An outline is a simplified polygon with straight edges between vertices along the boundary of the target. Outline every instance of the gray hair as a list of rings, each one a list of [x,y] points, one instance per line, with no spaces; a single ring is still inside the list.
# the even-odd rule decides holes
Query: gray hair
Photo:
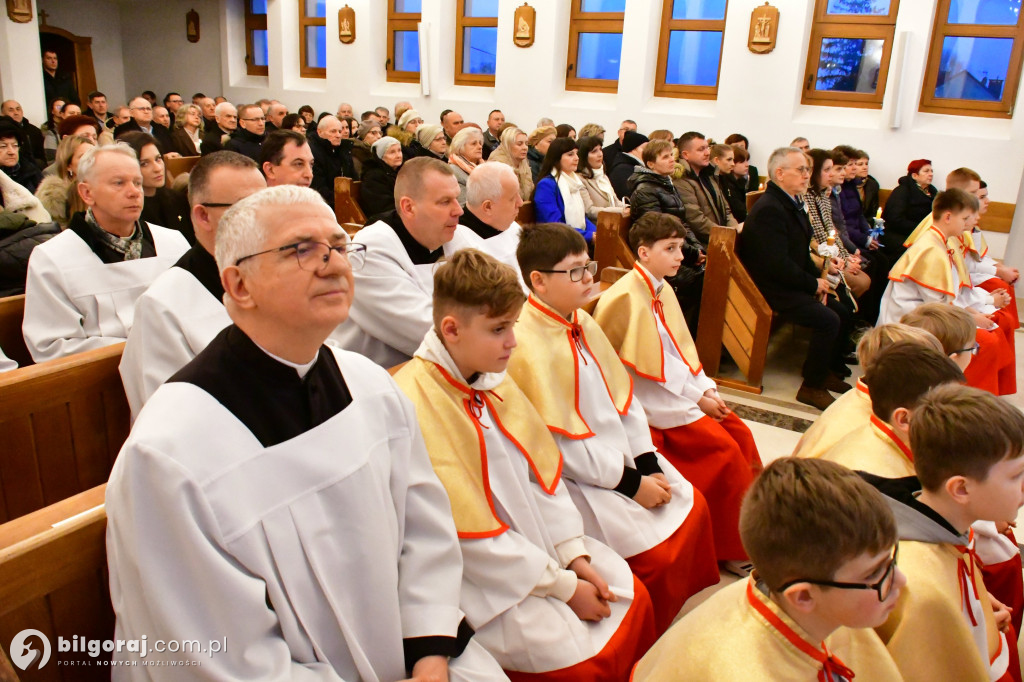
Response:
[[[539,128],[550,126],[554,127],[554,121],[550,118],[546,117],[542,117],[538,122],[536,127]]]
[[[797,154],[805,156],[803,151],[793,146],[779,147],[773,151],[768,160],[768,176],[770,180],[775,181],[775,171],[780,168],[787,159],[790,154]]]
[[[335,116],[329,114],[320,119],[317,125],[317,132],[320,133],[326,130],[327,126],[332,123],[336,123],[340,126],[342,121]]]
[[[463,148],[474,138],[478,138],[481,143],[483,142],[483,132],[474,127],[468,126],[458,131],[453,137],[449,146],[449,155],[457,155],[462,156]]]
[[[266,248],[265,243],[272,226],[265,223],[261,215],[261,209],[270,206],[288,206],[309,205],[321,208],[323,212],[334,220],[334,215],[318,192],[309,188],[289,185],[285,185],[261,190],[240,200],[226,211],[219,222],[216,233],[215,258],[220,272],[233,265],[240,259],[259,252]]]
[[[214,111],[216,117],[220,117],[230,112],[228,111],[233,109],[237,116],[237,110],[235,106],[229,102],[222,102],[217,104]]]
[[[135,103],[140,101],[149,106],[149,101],[143,97],[139,96],[131,99],[128,104],[130,110]]]
[[[479,164],[469,175],[466,184],[466,205],[471,206],[479,206],[485,201],[496,201],[500,199],[503,193],[501,184],[504,177],[510,177],[514,182],[518,191],[518,178],[510,165],[496,161]]]
[[[112,144],[104,146],[95,146],[85,152],[79,161],[78,166],[78,178],[80,182],[90,182],[94,173],[97,160],[101,155],[114,154],[119,154],[131,158],[137,165],[138,161],[136,153],[129,145],[120,141],[118,141]]]

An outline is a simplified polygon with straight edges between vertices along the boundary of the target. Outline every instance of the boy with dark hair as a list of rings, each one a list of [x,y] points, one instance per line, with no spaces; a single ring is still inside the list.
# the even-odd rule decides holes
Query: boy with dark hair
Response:
[[[739,512],[743,496],[762,464],[751,431],[732,412],[718,394],[715,383],[706,376],[672,288],[664,280],[677,272],[681,264],[686,228],[677,217],[661,213],[647,213],[632,225],[629,235],[630,245],[637,258],[632,270],[601,295],[594,316],[633,379],[634,392],[643,405],[655,447],[704,495],[711,512],[718,561],[742,561],[747,558],[738,534]],[[738,570],[734,563],[728,570]]]
[[[963,383],[963,374],[953,361],[940,351],[911,342],[899,342],[882,351],[870,367],[864,379],[869,388],[872,411],[868,424],[860,427],[824,454],[822,458],[854,469],[889,478],[900,478],[914,475],[913,457],[909,445],[909,433],[912,413],[922,396],[933,387],[954,382]]]
[[[562,457],[539,415],[505,370],[516,343],[513,326],[526,300],[516,271],[476,249],[465,249],[454,254],[434,275],[433,324],[413,358],[396,376],[396,381],[414,404],[432,463],[449,496],[463,557],[462,609],[476,632],[475,637],[516,680],[626,680],[632,665],[655,639],[653,611],[648,593],[623,559],[605,545],[584,536],[583,521],[561,479]]]
[[[955,385],[934,388],[920,400],[911,425],[910,437],[917,477],[892,480],[868,476],[869,480],[886,495],[899,523],[900,563],[913,589],[905,591],[887,622],[876,629],[907,680],[1020,680],[1010,612],[988,592],[976,559],[971,525],[978,521],[1013,522],[1024,501],[1024,415],[1017,408],[981,390]]]
[[[522,275],[531,293],[515,328],[519,345],[509,364],[509,372],[540,414],[563,454],[566,485],[582,515],[587,534],[609,545],[624,558],[651,593],[658,632],[664,632],[688,597],[719,580],[708,508],[704,498],[671,464],[656,452],[642,407],[633,393],[632,380],[599,326],[581,307],[592,297],[596,264],[588,259],[586,242],[575,230],[563,224],[538,224],[524,232],[516,252]]]
[[[849,470],[831,462],[788,457],[770,463],[752,485],[743,504],[740,533],[756,569],[750,577],[722,589],[682,619],[639,661],[632,679],[636,682],[704,682],[708,680],[768,680],[846,682],[853,679],[880,682],[902,680],[896,666],[871,628],[882,624],[895,606],[906,581],[896,564],[897,527],[882,495]]]

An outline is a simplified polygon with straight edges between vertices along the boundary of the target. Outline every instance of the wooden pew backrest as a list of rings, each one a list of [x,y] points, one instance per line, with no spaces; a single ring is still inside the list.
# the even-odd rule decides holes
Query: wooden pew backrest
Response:
[[[118,452],[127,436],[130,424],[129,410],[118,370],[124,343],[46,362],[0,374],[0,431],[3,435],[3,455],[0,459],[0,522],[5,522],[49,505],[105,482]]]
[[[366,218],[358,202],[360,193],[361,183],[346,177],[337,177],[334,181],[334,189],[335,203],[334,207],[336,218],[339,224],[353,223],[365,226]]]
[[[521,226],[527,226],[532,225],[536,222],[535,207],[532,201],[526,201],[520,208],[518,213],[516,222]]]
[[[1009,233],[1015,211],[1015,204],[1003,202],[991,202],[987,211],[980,221],[981,230],[1002,233]],[[891,193],[891,190],[885,189],[879,189],[879,203],[880,207],[884,207],[887,200]]]
[[[202,157],[200,156],[188,156],[190,157],[164,158],[168,179],[168,187],[173,178],[182,173],[189,173]]]
[[[629,247],[628,234],[631,223],[631,218],[618,211],[601,211],[598,215],[597,228],[594,240],[594,258],[598,263],[598,280],[605,268],[610,267],[629,269],[633,267],[635,259]]]
[[[0,347],[6,356],[18,363],[19,367],[25,367],[34,363],[24,341],[22,329],[25,295],[0,298]]]
[[[764,194],[764,190],[754,192],[750,192],[746,194],[746,205],[748,213],[752,209],[757,200]]]

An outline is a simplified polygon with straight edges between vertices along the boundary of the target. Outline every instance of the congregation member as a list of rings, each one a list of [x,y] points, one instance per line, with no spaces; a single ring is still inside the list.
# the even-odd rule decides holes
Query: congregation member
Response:
[[[102,127],[107,127],[111,117],[108,111],[108,102],[105,94],[98,91],[93,91],[88,94],[87,99],[87,108],[84,113],[88,115],[93,116]]]
[[[711,514],[716,557],[735,573],[747,558],[738,534],[740,507],[744,493],[763,466],[750,429],[729,409],[717,391],[715,382],[705,375],[682,311],[666,278],[676,274],[682,264],[686,228],[676,216],[651,212],[633,222],[629,232],[630,247],[637,258],[633,268],[600,296],[594,316],[632,378],[634,394],[640,402],[649,424],[654,447],[705,497]]]
[[[488,160],[503,163],[511,167],[515,172],[518,179],[520,196],[524,202],[531,200],[535,186],[532,168],[528,159],[529,147],[527,134],[517,127],[510,125],[501,132],[499,146],[491,154]]]
[[[356,138],[353,143],[352,152],[353,164],[357,175],[361,178],[363,177],[364,164],[372,157],[372,145],[383,136],[381,125],[372,121],[368,121],[363,123],[358,127]]]
[[[174,116],[180,107],[184,104],[184,100],[180,93],[174,92],[169,92],[163,99],[163,105],[167,110],[169,115]]]
[[[532,179],[535,184],[540,182],[541,176],[540,174],[542,165],[549,146],[556,137],[556,131],[553,125],[546,125],[544,126],[539,126],[530,133],[527,139],[527,143],[528,149],[526,159],[531,169],[532,175]]]
[[[742,182],[743,190],[746,193],[759,191],[760,187],[760,181],[757,168],[752,163],[748,163],[745,174],[741,175],[734,168],[734,172]],[[749,140],[743,135],[735,132],[727,137],[723,143],[741,147],[747,154],[749,159],[751,158],[750,145]]]
[[[315,135],[309,135],[309,145],[314,158],[312,188],[319,192],[328,206],[334,206],[334,180],[338,177],[354,178],[355,171],[350,152],[353,142],[343,136],[344,123],[335,117],[329,115],[322,118],[317,125]]]
[[[648,143],[648,138],[644,135],[634,131],[626,131],[621,142],[621,152],[617,154],[615,161],[610,164],[606,156],[605,163],[610,182],[617,196],[621,199],[628,197],[630,193],[628,181],[636,169],[645,167],[642,157],[645,148]]]
[[[519,272],[515,253],[523,230],[517,221],[518,213],[523,202],[519,195],[519,184],[515,173],[505,163],[487,162],[476,167],[470,175],[466,187],[466,201],[463,214],[459,220],[460,224],[468,228],[479,240],[467,242],[466,246],[473,246]]]
[[[978,521],[1013,524],[1024,501],[1021,480],[1024,470],[1024,416],[1016,407],[984,391],[960,385],[943,385],[928,392],[914,411],[910,427],[910,445],[917,477],[894,479],[867,477],[886,497],[898,520],[900,570],[905,571],[910,589],[904,591],[886,622],[876,629],[907,682],[943,679],[970,680],[996,680],[1006,682],[1020,678],[1016,638],[1008,607],[990,595],[974,550],[975,540],[970,527]]]
[[[212,98],[208,97],[204,97],[197,103],[200,107],[202,113],[203,125],[203,130],[208,130],[213,129],[216,125],[216,110],[217,102]]]
[[[577,140],[577,133],[575,129],[572,125],[565,123],[556,126],[556,137],[569,138],[573,140]]]
[[[304,135],[307,133],[307,125],[304,118],[300,115],[296,113],[290,113],[282,119],[281,130],[288,130],[298,132]]]
[[[618,161],[619,155],[625,151],[622,148],[625,134],[630,131],[636,132],[638,127],[635,121],[627,119],[622,121],[617,132],[617,138],[610,144],[603,148],[603,153],[606,173],[610,171]],[[601,133],[603,136],[603,128]]]
[[[384,128],[386,128],[389,122],[390,118],[390,112],[387,107],[379,106],[374,109],[374,113],[376,113],[378,118],[378,124]]]
[[[741,510],[741,538],[756,568],[751,577],[723,588],[674,625],[636,666],[631,679],[637,682],[703,682],[722,679],[755,680],[902,682],[901,672],[872,628],[883,624],[905,592],[908,580],[896,563],[897,524],[882,495],[848,469],[830,462],[787,457],[771,462],[753,484]],[[932,649],[915,641],[922,654]],[[956,679],[985,680],[976,676]],[[950,679],[941,675],[925,679]]]
[[[520,269],[531,293],[514,329],[518,345],[510,360],[508,372],[540,414],[563,455],[563,478],[583,518],[585,533],[609,546],[624,558],[652,596],[657,634],[664,633],[688,597],[719,580],[709,510],[703,496],[654,448],[649,427],[627,371],[598,324],[581,308],[593,295],[596,264],[588,259],[586,243],[579,233],[566,225],[540,223],[523,232],[517,252]]]
[[[359,231],[357,242],[367,247],[365,267],[356,274],[356,283],[359,293],[348,320],[331,336],[341,347],[361,353],[383,367],[391,367],[410,359],[432,324],[431,312],[432,274],[438,262],[455,251],[454,237],[463,242],[469,229],[458,224],[463,211],[458,202],[459,186],[450,165],[437,160],[420,157],[406,161],[398,172],[393,193],[396,209]],[[395,140],[386,137],[376,143],[392,145]]]
[[[469,249],[458,252],[434,274],[433,323],[411,361],[394,378],[414,404],[430,459],[448,494],[463,555],[463,587],[460,605],[476,632],[474,636],[515,679],[614,682],[626,679],[633,664],[655,639],[653,612],[650,597],[624,560],[606,546],[584,535],[584,523],[561,477],[562,456],[539,414],[505,371],[516,344],[513,326],[526,298],[515,271],[479,251]],[[466,410],[464,403],[471,398],[480,409]],[[626,589],[617,595],[609,586]]]
[[[55,99],[61,98],[68,102],[72,102],[78,105],[80,101],[72,76],[68,73],[59,71],[59,60],[56,51],[44,48],[42,57],[44,93],[46,102],[51,102]]]
[[[57,146],[61,138],[58,131],[58,127],[63,118],[62,110],[65,104],[64,100],[58,98],[49,103],[49,107],[47,113],[47,120],[40,126],[40,130],[43,136],[43,148],[47,165],[53,162],[55,158]]]
[[[237,126],[230,134],[228,140],[223,144],[224,149],[243,154],[258,163],[260,148],[265,137],[265,117],[260,106],[256,104],[241,105],[237,110]]]
[[[847,145],[841,145],[833,151],[841,151],[847,158],[845,179],[840,189],[839,200],[844,219],[845,228],[850,238],[858,248],[866,251],[871,248],[877,248],[877,244],[873,242],[869,234],[872,225],[870,220],[866,217],[861,194],[863,187],[864,180],[858,176],[862,163],[865,170],[867,166],[866,153],[861,150],[855,149]]]
[[[447,110],[440,115],[440,120],[447,143],[451,144],[455,136],[465,125],[462,115],[455,111]]]
[[[198,355],[221,330],[231,324],[224,302],[224,292],[214,255],[218,225],[226,210],[242,199],[267,186],[253,161],[234,152],[222,151],[205,157],[194,167],[189,176],[189,201],[196,242],[174,265],[157,277],[136,303],[132,328],[128,334],[119,369],[133,420],[137,417],[142,407],[159,386]],[[273,225],[273,232],[282,226]]]
[[[58,129],[62,140],[65,136],[83,136],[88,138],[95,144],[99,144],[99,137],[101,133],[101,129],[98,123],[91,117],[78,114],[65,116]]]
[[[172,135],[173,147],[167,151],[173,151],[184,157],[199,156],[201,151],[203,132],[203,123],[202,110],[198,105],[187,104],[180,106],[175,116]]]
[[[203,656],[203,675],[220,679],[315,678],[320,679],[498,681],[507,679],[493,659],[476,643],[459,610],[461,556],[449,504],[427,456],[411,405],[384,371],[362,357],[324,346],[327,336],[346,316],[353,300],[352,270],[362,259],[315,190],[277,186],[238,201],[218,222],[215,251],[230,324],[193,360],[158,389],[141,412],[111,474],[106,500],[110,585],[118,639],[226,638],[230,644],[217,655],[150,652],[148,662]],[[130,652],[115,652],[115,661],[135,661]],[[214,437],[213,447],[196,447]]]
[[[568,225],[580,233],[591,247],[597,227],[586,215],[586,207],[584,197],[586,191],[576,171],[579,165],[579,157],[575,141],[569,138],[555,138],[548,146],[533,197],[536,219],[538,223],[559,223]]]
[[[410,144],[410,151],[413,156],[424,156],[448,162],[447,156],[449,144],[445,136],[443,129],[440,125],[424,124],[418,128],[413,140]]]
[[[450,143],[448,153],[448,162],[451,166],[460,187],[459,203],[465,205],[466,183],[470,174],[483,160],[483,149],[484,141],[482,133],[479,129],[469,126],[464,126],[455,134]]]
[[[29,194],[34,194],[43,178],[43,173],[30,156],[22,131],[9,122],[0,122],[0,171],[12,180],[26,189]]]
[[[579,139],[581,140],[585,137],[596,137],[600,139],[603,145],[605,133],[606,131],[604,127],[596,123],[587,123],[582,126],[579,131]]]
[[[487,160],[492,152],[500,146],[500,137],[502,132],[502,128],[505,124],[505,117],[502,111],[497,108],[488,113],[487,128],[483,131],[484,143],[483,159]]]
[[[740,145],[723,145],[730,148],[733,154],[731,171],[727,173],[720,171],[724,161],[715,163],[719,168],[719,181],[734,218],[742,224],[746,219],[747,215],[746,192],[746,178],[748,173],[750,158],[744,147]],[[719,159],[725,158],[723,154]]]
[[[173,119],[171,114],[167,108],[162,106],[153,106],[153,124],[161,128],[169,130],[173,127]]]
[[[61,232],[60,226],[51,220],[41,202],[26,189],[11,179],[4,173],[0,172],[0,297],[17,296],[25,293],[27,266],[33,249]],[[17,367],[13,364],[10,369]]]
[[[368,221],[375,221],[396,209],[395,189],[399,172],[404,162],[403,149],[398,139],[387,136],[377,140],[371,147],[372,156],[364,162],[361,178],[361,190],[358,202]]]
[[[348,117],[354,117],[354,110],[353,106],[349,103],[343,102],[338,107],[336,113],[336,117],[340,119]]]
[[[685,224],[706,248],[709,241],[712,229],[717,226],[723,226],[742,229],[733,216],[719,186],[715,179],[716,167],[710,163],[710,145],[703,134],[696,132],[687,132],[680,137],[677,146],[682,173],[680,177],[672,179],[684,206],[685,216],[681,216]]]
[[[279,102],[273,102],[268,108],[266,114],[267,119],[266,124],[266,131],[268,134],[276,130],[281,129],[283,120],[288,114],[288,108],[283,104]]]
[[[72,217],[68,229],[33,250],[28,268],[23,333],[26,345],[35,361],[40,362],[125,341],[131,327],[135,302],[158,275],[172,265],[189,248],[186,239],[177,231],[140,221],[144,198],[141,173],[135,152],[124,143],[92,148],[79,160],[78,191],[88,210]]]
[[[114,128],[114,138],[118,139],[127,132],[144,132],[153,136],[157,141],[162,153],[163,151],[171,152],[173,148],[173,143],[170,132],[166,127],[154,122],[154,107],[145,99],[141,97],[136,97],[129,102],[129,111],[132,119]],[[66,111],[65,119],[69,118]]]
[[[799,149],[785,147],[774,150],[768,162],[769,181],[764,194],[751,209],[737,247],[738,255],[771,308],[783,318],[812,329],[812,338],[802,370],[803,381],[796,395],[798,401],[823,410],[836,400],[828,391],[843,393],[852,388],[841,379],[849,374],[843,362],[849,347],[852,324],[852,313],[831,294],[834,288],[810,258],[809,244],[812,230],[800,198],[807,190],[812,169],[806,156]]]
[[[583,195],[587,219],[596,224],[600,211],[610,210],[622,213],[628,213],[629,209],[616,194],[604,169],[602,139],[596,136],[582,136],[578,141],[579,164],[577,174],[583,184],[585,191]]]
[[[14,125],[21,133],[26,146],[27,158],[31,159],[39,168],[44,168],[48,163],[46,159],[43,134],[41,130],[30,122],[25,115],[21,104],[15,100],[6,100],[0,104],[0,122],[6,121]]]
[[[735,150],[731,145],[715,144],[710,146],[710,162],[714,169],[712,179],[716,189],[720,192],[729,212],[737,223],[737,229],[742,231],[742,222],[746,216],[745,195],[733,182],[734,177],[732,172],[736,164],[736,155]],[[742,206],[742,211],[737,215],[736,206]]]
[[[122,136],[121,141],[129,145],[136,153],[142,175],[142,185],[144,196],[144,202],[141,220],[152,225],[157,225],[176,230],[182,234],[191,245],[196,243],[187,199],[183,192],[167,187],[165,162],[154,138],[144,133],[134,132]]]
[[[223,102],[215,106],[215,125],[208,128],[202,140],[201,153],[205,155],[222,150],[231,135],[238,128],[238,114],[235,106],[227,102]]]
[[[424,120],[416,110],[410,108],[404,112],[398,120],[396,125],[388,127],[386,132],[388,137],[389,136],[399,140],[402,146],[404,158],[408,159],[413,158],[410,146],[411,142],[415,139],[415,134],[419,126],[424,124]]]
[[[870,227],[873,223],[873,219],[879,217],[880,201],[879,192],[880,186],[876,178],[870,175],[870,157],[866,151],[860,150],[862,156],[858,161],[855,179],[855,184],[862,206],[864,216]]]
[[[266,180],[267,186],[292,185],[307,187],[312,185],[314,158],[308,140],[303,134],[292,130],[277,130],[268,135],[262,146],[259,166]]]
[[[810,151],[811,147],[809,141],[806,137],[795,137],[791,142],[790,146],[798,149],[806,153]]]

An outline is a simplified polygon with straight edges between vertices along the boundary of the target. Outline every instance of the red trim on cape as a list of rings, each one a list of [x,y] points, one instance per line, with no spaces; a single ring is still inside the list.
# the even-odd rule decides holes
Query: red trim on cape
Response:
[[[874,414],[870,414],[870,423],[885,435],[888,439],[892,441],[909,461],[913,463],[914,459],[910,448],[898,437],[890,426]]]
[[[634,263],[634,268],[638,273],[647,287],[652,299],[652,310],[660,319],[679,356],[690,371],[692,375],[697,376],[702,369],[702,363],[695,369],[690,366],[664,316],[661,304],[653,285],[642,268],[639,263]],[[664,354],[664,349],[662,346],[661,357],[661,373],[662,377],[659,381],[663,383],[665,381]],[[659,345],[661,345],[660,333],[658,336]]]

